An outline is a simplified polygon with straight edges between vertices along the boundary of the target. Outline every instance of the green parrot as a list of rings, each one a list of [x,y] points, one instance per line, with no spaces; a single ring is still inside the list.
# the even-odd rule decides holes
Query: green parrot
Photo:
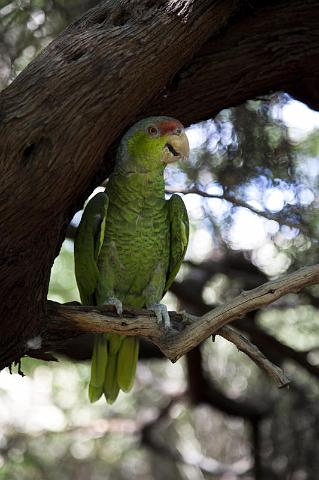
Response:
[[[179,269],[187,248],[189,232],[188,214],[181,196],[174,195],[167,201],[165,197],[164,169],[168,163],[188,159],[189,145],[182,123],[170,117],[159,116],[141,120],[129,129],[122,139],[118,148],[114,171],[111,175],[104,192],[96,194],[86,205],[75,239],[75,274],[82,303],[88,305],[113,304],[120,316],[123,306],[152,309],[166,330],[170,327],[170,319],[165,305],[159,302],[172,283]],[[95,338],[92,356],[91,375],[89,387],[89,400],[94,402],[104,395],[108,403],[114,403],[120,390],[127,392],[133,387],[138,356],[139,342],[136,337],[127,337],[114,334],[98,334]]]

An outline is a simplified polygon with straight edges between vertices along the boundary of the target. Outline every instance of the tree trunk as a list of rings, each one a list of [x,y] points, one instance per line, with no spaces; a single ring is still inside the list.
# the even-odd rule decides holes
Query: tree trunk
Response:
[[[317,107],[316,82],[319,74],[318,43],[319,6],[316,1],[244,2],[237,0],[168,0],[164,2],[153,0],[107,0],[88,12],[59,35],[17,78],[0,96],[0,167],[2,182],[0,212],[2,226],[0,244],[0,272],[1,284],[0,369],[19,359],[27,349],[27,340],[41,334],[46,313],[46,298],[51,266],[60,248],[68,222],[92,186],[112,168],[112,147],[125,128],[138,118],[147,114],[172,114],[188,123],[208,118],[221,109],[277,88],[294,90],[303,76],[308,87],[301,90]]]

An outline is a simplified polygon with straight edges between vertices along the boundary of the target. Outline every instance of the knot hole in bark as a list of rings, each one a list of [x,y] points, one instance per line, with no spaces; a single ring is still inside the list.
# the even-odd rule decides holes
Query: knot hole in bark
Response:
[[[34,143],[30,143],[32,144],[27,145],[23,152],[22,159],[22,163],[24,166],[30,163],[32,159],[32,153],[33,153],[35,148],[35,144]]]
[[[38,156],[43,154],[47,156],[49,155],[51,150],[52,150],[53,146],[51,139],[47,137],[41,137],[35,139],[26,146],[23,152],[22,157],[22,166],[26,166],[35,161]]]
[[[130,17],[130,14],[128,10],[123,7],[120,7],[112,12],[111,17],[111,21],[114,26],[122,26],[127,23]]]
[[[89,22],[96,25],[97,24],[103,24],[107,21],[109,12],[106,10],[102,10],[104,11],[100,12],[94,17],[92,22]]]
[[[72,54],[70,56],[67,60],[69,62],[73,62],[79,60],[86,52],[85,50],[79,49]]]

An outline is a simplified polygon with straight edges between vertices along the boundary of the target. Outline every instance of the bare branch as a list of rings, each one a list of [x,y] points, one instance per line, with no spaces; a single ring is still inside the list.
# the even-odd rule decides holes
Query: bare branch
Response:
[[[194,187],[186,190],[166,190],[166,193],[180,193],[184,195],[191,194],[197,194],[205,198],[214,198],[224,200],[231,203],[236,206],[245,208],[256,214],[265,218],[271,220],[275,221],[281,225],[284,225],[289,227],[298,229],[308,236],[311,235],[307,226],[299,222],[294,222],[288,219],[284,214],[284,212],[280,215],[272,213],[268,211],[263,210],[259,210],[243,200],[236,197],[226,192],[222,194],[211,194],[199,189]]]
[[[309,351],[303,351],[297,350],[279,340],[272,335],[263,330],[260,326],[249,321],[248,316],[244,319],[239,321],[237,327],[246,334],[248,334],[251,341],[260,347],[265,349],[265,351],[275,351],[277,358],[285,359],[289,359],[293,361],[298,365],[303,368],[309,373],[313,375],[318,379],[319,377],[319,369],[318,365],[310,363],[308,356],[311,350]]]
[[[278,388],[282,388],[289,385],[290,381],[288,377],[284,374],[283,370],[274,364],[268,359],[265,356],[258,348],[243,335],[232,327],[228,326],[225,326],[218,331],[218,334],[238,347],[237,348],[248,356],[267,374],[271,377],[278,387]]]
[[[268,282],[252,290],[242,293],[226,304],[213,309],[201,317],[196,317],[183,313],[169,312],[173,328],[167,334],[156,321],[154,313],[146,310],[124,310],[123,316],[117,317],[113,306],[94,307],[74,305],[62,305],[49,301],[46,321],[42,334],[42,350],[55,348],[65,340],[84,333],[106,333],[110,332],[130,336],[143,336],[158,346],[165,356],[174,362],[210,336],[216,334],[220,335],[233,343],[253,360],[274,379],[278,386],[285,386],[290,382],[280,369],[265,358],[263,354],[247,339],[235,330],[224,326],[249,312],[266,306],[288,293],[299,291],[307,286],[319,283],[319,265],[313,265],[284,276],[279,279]]]
[[[220,328],[236,319],[243,317],[248,312],[267,306],[288,293],[296,293],[307,286],[319,283],[319,265],[305,267],[275,280],[270,281],[254,289],[243,292],[225,305],[222,305],[210,311],[201,317],[178,335],[177,341],[173,347],[179,351],[178,358],[192,348],[193,348],[195,341],[197,345],[210,335],[217,333]]]

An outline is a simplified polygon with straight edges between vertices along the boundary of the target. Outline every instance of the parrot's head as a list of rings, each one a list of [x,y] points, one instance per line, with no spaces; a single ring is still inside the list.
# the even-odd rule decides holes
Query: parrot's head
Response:
[[[129,129],[121,140],[116,168],[128,173],[162,172],[167,164],[180,160],[187,160],[189,153],[189,143],[183,125],[177,120],[173,118],[165,116],[159,116],[157,117],[149,117],[138,122]]]

